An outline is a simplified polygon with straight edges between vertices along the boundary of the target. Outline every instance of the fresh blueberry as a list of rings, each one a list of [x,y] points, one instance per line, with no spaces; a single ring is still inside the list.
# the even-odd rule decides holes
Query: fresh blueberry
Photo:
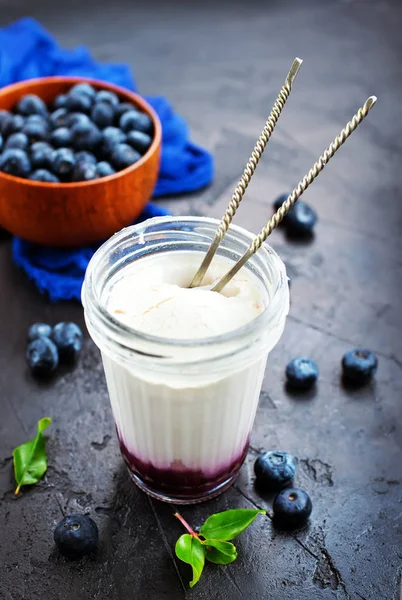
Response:
[[[2,151],[4,143],[3,137],[1,133],[0,134],[0,152]]]
[[[296,472],[296,463],[293,456],[285,452],[270,450],[259,455],[254,464],[254,470],[258,483],[264,488],[272,490],[280,490],[290,484],[294,477]]]
[[[52,107],[55,110],[62,108],[66,108],[67,96],[66,94],[60,94],[55,97]]]
[[[31,164],[27,154],[25,151],[18,148],[11,148],[4,151],[0,157],[0,171],[16,176],[24,178],[28,177],[31,170]]]
[[[4,135],[8,135],[8,128],[13,116],[12,115],[9,111],[5,110],[0,110],[0,132]]]
[[[95,155],[90,152],[86,151],[80,151],[75,154],[75,158],[77,163],[82,161],[86,162],[90,162],[94,164],[96,164],[97,161]]]
[[[136,110],[135,106],[132,104],[128,102],[122,102],[124,103],[120,103],[116,108],[115,106],[115,117],[117,121],[117,123],[119,122],[120,118],[125,112],[130,111]]]
[[[29,327],[27,334],[27,339],[28,343],[33,341],[38,338],[45,337],[50,338],[52,333],[52,327],[45,323],[35,323]]]
[[[4,135],[11,135],[12,133],[19,132],[21,131],[25,123],[25,119],[23,116],[19,115],[12,115],[12,119],[8,122],[8,126],[5,128]]]
[[[36,95],[32,94],[28,94],[20,99],[16,106],[16,112],[22,115],[26,116],[30,115],[35,114],[46,116],[48,112],[47,108],[43,100]]]
[[[288,233],[295,235],[306,235],[311,233],[317,221],[317,212],[305,202],[301,200],[298,200],[285,216],[282,222],[284,226],[286,226]],[[274,208],[276,212],[288,198],[289,194],[283,194],[274,201]]]
[[[108,162],[104,161],[100,161],[96,166],[96,172],[98,177],[103,177],[115,174],[115,171]]]
[[[42,168],[47,169],[51,167],[53,151],[53,149],[48,143],[44,142],[36,142],[31,145],[30,150],[30,155],[31,163],[33,168],[38,169]]]
[[[84,82],[76,84],[71,88],[70,93],[83,94],[88,96],[89,98],[94,99],[96,94],[96,90],[93,87],[93,86],[88,83]]]
[[[68,113],[67,108],[61,107],[50,114],[49,120],[51,126],[55,129],[67,126],[71,117],[71,113]]]
[[[71,558],[81,556],[89,553],[93,551],[97,548],[99,535],[97,525],[89,516],[80,514],[73,514],[65,517],[59,522],[54,531],[54,541],[61,554]]]
[[[97,170],[96,168],[96,164],[92,162],[82,160],[78,162],[77,161],[72,174],[72,181],[78,182],[79,181],[88,181],[93,180],[98,178]]]
[[[26,134],[31,144],[40,141],[48,141],[49,137],[48,129],[41,123],[37,121],[27,121],[22,128],[22,132]]]
[[[66,103],[66,107],[70,112],[76,111],[85,113],[89,113],[91,109],[93,101],[88,95],[74,92],[70,92],[67,96]]]
[[[113,124],[114,118],[114,108],[112,104],[105,102],[97,102],[93,107],[91,113],[91,119],[98,127],[102,129]]]
[[[25,118],[25,123],[35,123],[41,125],[44,129],[49,130],[49,120],[47,116],[46,117],[42,115],[37,114],[33,114],[28,116]]]
[[[74,322],[60,322],[53,328],[52,337],[59,351],[60,359],[67,362],[75,361],[82,348],[83,336],[81,329]]]
[[[153,126],[151,118],[145,114],[135,110],[124,112],[120,119],[119,124],[122,131],[126,133],[133,130],[141,131],[151,135]]]
[[[50,338],[42,336],[29,343],[26,354],[26,360],[31,371],[34,375],[43,376],[50,375],[57,368],[59,360],[58,350],[55,344]]]
[[[308,358],[302,357],[298,357],[291,360],[286,367],[286,375],[288,383],[293,389],[306,389],[310,388],[314,385],[318,378],[319,371],[315,362]]]
[[[303,490],[295,488],[286,488],[279,492],[276,496],[273,503],[273,508],[274,522],[278,523],[280,526],[292,529],[299,527],[305,524],[312,512],[312,503],[308,494]]]
[[[80,112],[76,112],[72,113],[69,113],[67,117],[66,122],[64,126],[72,127],[78,124],[82,125],[86,125],[91,124],[91,121],[88,115],[85,114]]]
[[[51,133],[50,140],[51,144],[56,148],[66,147],[70,145],[72,141],[72,135],[71,130],[66,127],[61,127],[56,129]]]
[[[38,169],[34,171],[33,172],[29,177],[30,180],[41,182],[52,183],[59,183],[60,179],[55,175],[48,170],[46,169]]]
[[[68,177],[73,171],[75,164],[75,158],[73,153],[71,149],[67,148],[60,148],[53,151],[51,161],[51,167],[53,172],[60,177]]]
[[[114,168],[118,171],[126,168],[138,161],[142,157],[139,153],[127,144],[118,144],[112,149],[111,156],[111,163]]]
[[[72,143],[73,147],[77,150],[84,150],[95,151],[97,148],[102,138],[101,132],[99,130],[96,125],[90,122],[89,124],[79,123],[75,124],[71,129],[72,137]]]
[[[110,104],[113,106],[117,106],[119,103],[119,99],[117,95],[113,92],[106,90],[100,90],[96,95],[96,102],[99,103],[105,102]]]
[[[109,157],[112,151],[115,146],[126,141],[126,136],[119,128],[115,127],[106,127],[102,132],[102,138],[100,148],[101,153],[105,158]]]
[[[8,137],[4,146],[5,149],[14,148],[19,148],[25,151],[28,147],[29,143],[28,137],[23,132],[18,132],[12,134]]]
[[[289,195],[290,194],[282,194],[274,201],[273,205],[276,212],[277,211],[287,199]],[[283,221],[284,222],[286,218],[286,215],[285,218]]]
[[[148,150],[152,142],[152,138],[148,135],[140,131],[130,131],[127,135],[127,143],[130,145],[142,155]]]
[[[346,379],[358,383],[363,383],[370,379],[376,372],[378,364],[378,360],[375,354],[369,350],[365,349],[354,349],[345,353],[342,359],[342,364],[343,374]]]

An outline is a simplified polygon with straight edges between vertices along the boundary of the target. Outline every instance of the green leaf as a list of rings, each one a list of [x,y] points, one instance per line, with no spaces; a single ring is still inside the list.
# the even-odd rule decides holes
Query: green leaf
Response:
[[[177,540],[175,548],[177,557],[184,562],[192,566],[193,578],[190,583],[190,587],[193,587],[198,581],[202,573],[205,562],[206,549],[202,544],[200,540],[189,534],[184,534]]]
[[[231,564],[237,557],[237,551],[234,545],[230,542],[211,539],[205,539],[202,543],[207,549],[206,555],[206,559],[210,562],[221,565]]]
[[[258,514],[266,514],[266,511],[262,510],[238,509],[233,509],[212,515],[207,519],[201,528],[200,533],[204,538],[210,538],[220,540],[232,540],[245,530],[254,520]]]
[[[45,473],[47,469],[46,448],[46,443],[42,433],[52,422],[50,418],[44,417],[38,421],[37,432],[35,438],[19,446],[13,451],[14,469],[15,479],[17,483],[17,487],[14,495],[18,495],[22,485],[29,485],[37,483]]]

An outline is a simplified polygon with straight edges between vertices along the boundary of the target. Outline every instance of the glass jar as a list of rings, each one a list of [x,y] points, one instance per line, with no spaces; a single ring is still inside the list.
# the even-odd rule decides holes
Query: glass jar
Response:
[[[173,252],[197,252],[201,261],[214,236],[218,223],[215,219],[195,217],[169,217],[155,218],[120,231],[100,247],[89,263],[82,291],[85,318],[89,333],[101,352],[111,404],[121,451],[133,479],[141,489],[158,499],[179,504],[189,504],[209,499],[227,489],[234,480],[246,456],[268,355],[282,334],[289,307],[289,287],[284,264],[273,250],[266,244],[251,258],[243,269],[249,269],[257,278],[265,295],[263,312],[248,324],[228,333],[196,340],[169,339],[146,334],[120,322],[107,309],[107,301],[116,278],[124,276],[124,270],[146,257]],[[244,229],[232,225],[219,247],[217,254],[235,262],[245,251],[255,236]]]

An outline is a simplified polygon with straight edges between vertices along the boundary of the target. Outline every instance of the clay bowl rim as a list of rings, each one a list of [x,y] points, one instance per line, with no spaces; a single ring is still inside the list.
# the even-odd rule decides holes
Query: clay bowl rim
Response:
[[[10,90],[16,91],[21,90],[21,92],[32,84],[40,85],[45,88],[51,83],[63,83],[72,85],[83,82],[91,84],[95,87],[109,90],[114,92],[128,100],[129,99],[150,116],[153,122],[154,129],[153,138],[151,145],[143,156],[134,164],[111,175],[88,181],[74,182],[40,182],[19,177],[0,171],[0,178],[15,182],[19,184],[40,188],[44,186],[56,189],[71,190],[77,187],[85,187],[102,185],[114,179],[127,175],[143,165],[148,159],[151,154],[158,150],[161,145],[162,137],[162,128],[160,120],[156,112],[144,98],[137,93],[120,86],[101,80],[77,76],[48,76],[50,77],[33,78],[5,86],[0,91],[0,100],[8,95]],[[1,108],[0,110],[9,110]]]

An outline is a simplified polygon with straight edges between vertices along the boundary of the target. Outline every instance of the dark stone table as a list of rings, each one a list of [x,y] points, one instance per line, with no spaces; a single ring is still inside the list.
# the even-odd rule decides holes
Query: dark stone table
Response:
[[[262,448],[281,448],[298,457],[297,485],[309,491],[315,505],[309,527],[294,534],[275,531],[269,518],[260,518],[238,539],[239,559],[229,567],[207,566],[199,584],[191,592],[188,587],[190,569],[174,558],[174,543],[183,530],[173,515],[173,508],[149,499],[130,482],[119,454],[99,353],[88,337],[77,369],[61,371],[51,383],[42,386],[30,377],[24,359],[26,328],[34,321],[83,320],[81,306],[72,304],[50,305],[12,264],[10,241],[0,243],[1,313],[0,378],[0,540],[0,598],[7,600],[123,600],[127,599],[280,600],[399,600],[402,557],[402,468],[401,447],[402,359],[400,294],[402,269],[402,145],[401,96],[402,6],[399,0],[346,1],[324,0],[214,3],[93,2],[9,2],[0,3],[0,24],[32,11],[68,47],[87,42],[98,59],[130,62],[143,93],[167,95],[189,122],[194,139],[211,149],[217,158],[215,184],[199,194],[163,202],[175,212],[221,216],[293,58],[300,55],[305,62],[283,116],[235,221],[256,232],[269,217],[273,197],[295,185],[368,95],[378,94],[378,105],[304,197],[320,213],[315,238],[309,243],[295,243],[278,230],[269,241],[285,260],[292,280],[291,311],[283,338],[270,357],[248,458],[235,485],[219,499],[181,511],[195,525],[214,512],[232,507],[262,506],[270,512],[272,497],[260,497],[253,487],[253,460]],[[59,557],[52,544],[52,529],[65,512],[89,512],[100,526],[101,544],[97,558],[71,562]],[[48,433],[49,470],[43,481],[13,498],[12,449],[34,435],[37,420],[45,415],[54,418]],[[371,348],[379,357],[379,371],[372,384],[355,392],[340,386],[340,359],[346,350],[358,344]],[[294,398],[284,390],[284,366],[295,354],[307,354],[318,362],[321,374],[315,392]]]

